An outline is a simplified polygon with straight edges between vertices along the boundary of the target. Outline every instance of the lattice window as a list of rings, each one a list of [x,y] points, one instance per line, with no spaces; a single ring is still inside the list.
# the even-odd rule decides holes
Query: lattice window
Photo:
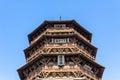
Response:
[[[66,43],[66,39],[55,39],[54,42],[57,43]]]
[[[59,38],[55,39],[57,38],[52,38],[51,41],[51,43],[69,43],[69,41],[70,43],[69,38]]]
[[[64,55],[58,55],[58,66],[62,66],[65,65],[65,60]]]

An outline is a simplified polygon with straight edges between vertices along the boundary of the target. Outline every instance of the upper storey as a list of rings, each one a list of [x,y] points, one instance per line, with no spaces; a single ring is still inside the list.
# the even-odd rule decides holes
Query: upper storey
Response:
[[[62,20],[54,21],[49,21],[45,20],[41,25],[28,35],[29,43],[32,44],[36,42],[40,37],[46,34],[50,34],[49,33],[54,35],[55,34],[57,33],[55,32],[62,32],[60,33],[65,32],[71,32],[69,31],[74,32],[86,41],[88,42],[92,42],[91,41],[92,34],[88,31],[85,29],[74,20],[64,20],[60,21]]]

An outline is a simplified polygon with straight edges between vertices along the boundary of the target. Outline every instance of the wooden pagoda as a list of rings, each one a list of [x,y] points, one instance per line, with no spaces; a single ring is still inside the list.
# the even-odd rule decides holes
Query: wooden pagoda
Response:
[[[40,26],[28,35],[29,43],[30,43],[29,47],[24,50],[24,52],[26,60],[26,64],[17,70],[20,78],[20,80],[101,80],[104,69],[104,67],[97,63],[95,61],[96,56],[97,48],[91,44],[91,42],[92,34],[84,28],[74,20],[65,20],[51,21],[45,20]]]

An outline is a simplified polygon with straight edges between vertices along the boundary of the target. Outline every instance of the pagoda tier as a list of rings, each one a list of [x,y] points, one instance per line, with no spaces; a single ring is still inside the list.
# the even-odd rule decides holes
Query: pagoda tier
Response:
[[[66,54],[64,55],[65,59],[65,61],[64,66],[59,66],[58,63],[58,54],[42,54],[40,55],[36,58],[19,69],[18,68],[18,72],[20,76],[21,80],[35,80],[36,77],[43,78],[77,78],[86,77],[90,79],[91,80],[99,80],[100,77],[101,79],[104,69],[105,68],[95,62],[82,55],[78,54]]]
[[[91,44],[91,42],[92,34],[81,26],[75,20],[49,21],[46,20],[36,29],[28,35],[28,39],[30,44],[25,50],[24,48],[24,52],[26,60],[26,64],[17,70],[21,80],[101,80],[103,74],[104,68],[104,67],[97,63],[95,61],[97,50],[97,48]]]
[[[54,35],[50,36],[45,35],[42,37],[38,39],[40,40],[37,40],[37,42],[31,45],[27,48],[24,50],[25,55],[26,57],[26,61],[30,61],[30,59],[35,57],[36,55],[45,54],[53,54],[51,53],[55,54],[58,53],[56,54],[61,53],[59,54],[63,53],[64,55],[64,53],[67,54],[68,52],[68,54],[72,53],[70,54],[78,53],[86,55],[87,57],[93,60],[95,60],[97,49],[97,48],[90,44],[86,42],[81,38],[80,39],[78,35],[74,35],[60,36],[56,35],[58,36],[52,36]],[[63,42],[60,42],[61,41]],[[61,50],[63,51],[60,51]]]

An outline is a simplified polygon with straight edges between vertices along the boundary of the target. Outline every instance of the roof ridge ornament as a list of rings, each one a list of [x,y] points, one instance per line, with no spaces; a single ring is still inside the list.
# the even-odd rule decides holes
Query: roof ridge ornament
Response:
[[[61,22],[61,16],[59,17],[60,19]]]

